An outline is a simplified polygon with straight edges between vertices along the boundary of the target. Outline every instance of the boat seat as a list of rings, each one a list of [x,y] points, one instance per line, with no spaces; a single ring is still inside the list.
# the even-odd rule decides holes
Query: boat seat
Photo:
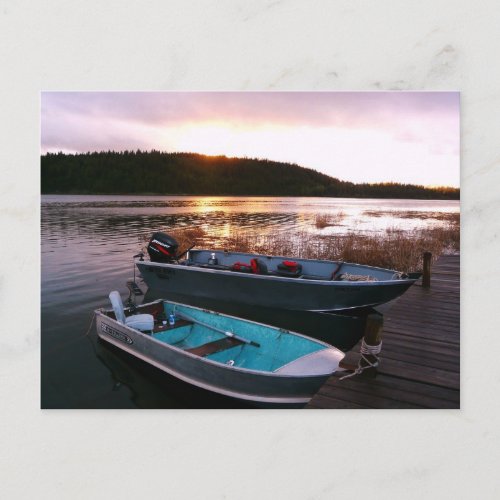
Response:
[[[243,342],[237,339],[230,337],[226,337],[192,348],[184,349],[185,351],[198,356],[203,357],[243,344]]]
[[[112,291],[109,296],[117,321],[131,328],[141,331],[152,331],[154,327],[154,317],[150,314],[139,314],[126,317],[122,300],[118,291]]]

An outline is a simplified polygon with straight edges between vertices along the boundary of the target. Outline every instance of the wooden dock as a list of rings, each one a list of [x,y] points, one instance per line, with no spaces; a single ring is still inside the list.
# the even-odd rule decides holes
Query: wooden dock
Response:
[[[365,378],[364,374],[340,380],[345,373],[339,372],[330,377],[306,407],[327,409],[342,408],[441,408],[460,408],[460,255],[446,255],[439,258],[433,266],[430,288],[424,288],[420,280],[407,291],[385,314],[378,374],[375,378]],[[345,361],[356,365],[360,357],[359,344],[347,354]]]

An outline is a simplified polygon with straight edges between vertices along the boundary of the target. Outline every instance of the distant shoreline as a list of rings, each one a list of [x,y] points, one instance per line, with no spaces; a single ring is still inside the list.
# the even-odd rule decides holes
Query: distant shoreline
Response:
[[[110,151],[81,154],[47,154],[41,156],[41,194],[109,195],[174,196],[248,196],[383,199],[460,199],[460,189],[448,186],[432,187],[394,182],[362,183],[341,180],[295,164],[252,158],[229,158],[224,156],[210,157],[193,153],[175,153],[131,151],[117,152]]]
[[[94,192],[41,192],[40,194],[44,196],[57,196],[61,195],[68,196],[152,196],[157,196],[202,197],[224,197],[247,198],[314,198],[347,199],[382,200],[386,199],[391,200],[411,200],[434,201],[455,201],[460,202],[460,198],[446,198],[392,197],[383,197],[345,196],[316,196],[284,195],[238,194],[213,194],[209,193],[201,194],[171,193],[154,193],[148,192],[142,193],[136,192],[124,193],[108,192],[110,193]]]

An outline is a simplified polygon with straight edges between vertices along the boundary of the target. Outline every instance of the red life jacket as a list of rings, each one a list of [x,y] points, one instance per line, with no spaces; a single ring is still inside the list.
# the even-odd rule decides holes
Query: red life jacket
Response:
[[[267,274],[267,269],[265,265],[256,258],[252,258],[250,264],[239,262],[234,263],[231,267],[231,270],[235,271],[250,272],[254,274]]]
[[[237,271],[253,271],[252,267],[250,264],[239,262],[235,262],[231,267],[232,270]]]

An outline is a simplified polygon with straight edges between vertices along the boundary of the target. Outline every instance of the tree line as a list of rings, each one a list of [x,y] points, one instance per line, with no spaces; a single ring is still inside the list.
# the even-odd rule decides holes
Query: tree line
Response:
[[[430,188],[417,185],[394,183],[354,183],[340,180],[299,165],[254,158],[232,158],[224,156],[209,156],[193,153],[167,153],[154,150],[146,152],[138,150],[117,152],[113,151],[72,154],[50,153],[41,156],[41,194],[140,194],[185,195],[298,196],[329,197],[392,198],[440,199],[459,199],[459,189],[450,187]]]

